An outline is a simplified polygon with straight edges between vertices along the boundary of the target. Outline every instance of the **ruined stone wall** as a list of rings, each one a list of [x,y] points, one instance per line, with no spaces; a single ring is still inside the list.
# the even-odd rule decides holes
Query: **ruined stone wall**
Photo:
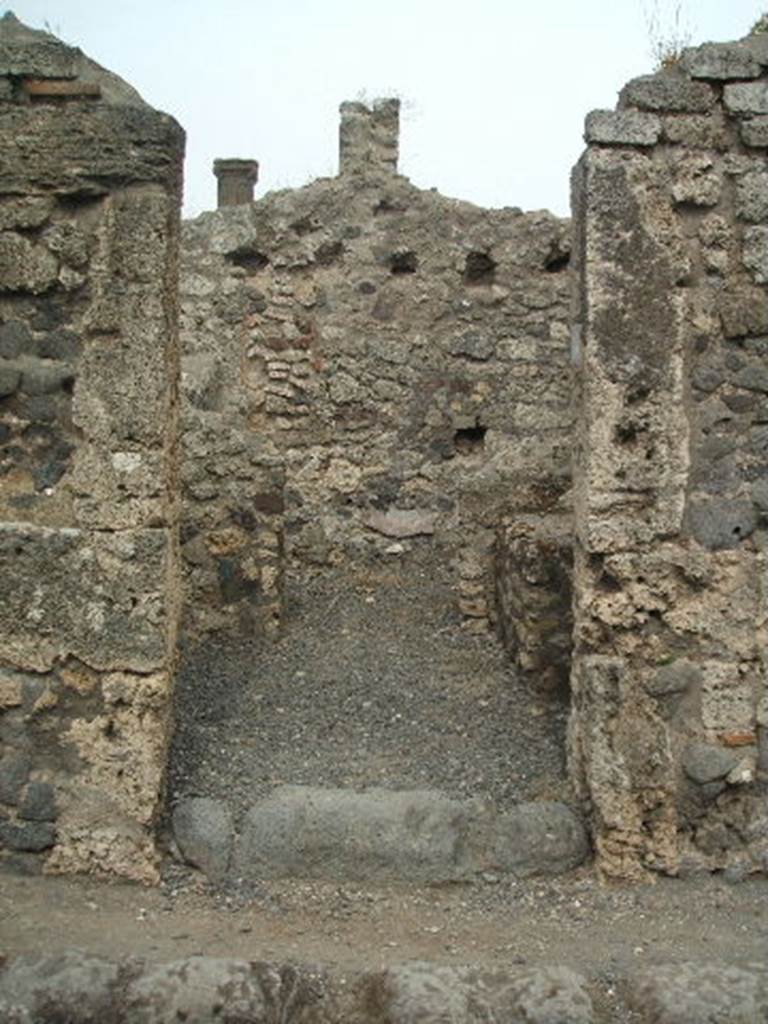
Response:
[[[395,172],[397,105],[391,100],[370,109],[360,104],[342,105],[341,176],[204,215],[183,227],[182,318],[185,461],[183,531],[189,631],[245,622],[270,629],[280,611],[280,567],[330,566],[373,556],[396,557],[415,543],[436,543],[455,561],[460,608],[474,628],[485,629],[493,600],[492,569],[494,534],[508,516],[556,507],[569,482],[569,389],[567,339],[569,225],[546,212],[488,211],[417,188]]]
[[[162,785],[178,591],[176,541],[177,252],[183,134],[173,120],[152,110],[124,83],[46,33],[30,31],[9,15],[0,24],[0,581],[0,858],[24,861],[26,870],[109,872],[147,881],[156,877],[156,860],[150,828]]]
[[[571,514],[556,507],[535,512],[507,517],[498,530],[494,550],[495,608],[498,634],[519,675],[533,691],[545,696],[562,700],[569,700],[572,645],[572,578],[573,546]],[[564,506],[570,495],[569,491],[560,503]]]
[[[605,874],[624,878],[738,864],[746,871],[766,866],[768,823],[764,782],[768,764],[768,694],[766,690],[765,520],[768,479],[768,287],[768,35],[762,33],[737,44],[711,44],[686,52],[678,66],[627,84],[616,112],[596,111],[586,119],[588,148],[574,174],[575,250],[578,277],[573,332],[578,414],[575,480],[575,644],[570,769],[593,816],[599,860]]]

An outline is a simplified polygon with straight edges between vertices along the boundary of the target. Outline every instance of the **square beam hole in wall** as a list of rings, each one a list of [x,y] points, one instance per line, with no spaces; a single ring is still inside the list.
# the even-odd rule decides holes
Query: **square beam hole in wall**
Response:
[[[561,247],[559,241],[553,241],[545,258],[544,265],[545,271],[552,273],[557,273],[568,268],[570,261],[570,251]]]
[[[489,253],[480,251],[472,251],[466,257],[463,279],[466,284],[473,285],[492,284],[495,279],[496,263],[492,258]]]
[[[231,264],[245,270],[250,273],[256,273],[263,269],[269,264],[270,260],[264,253],[250,247],[243,247],[225,255],[225,259]]]
[[[487,428],[481,424],[477,419],[475,425],[467,428],[460,428],[455,431],[453,439],[455,452],[460,455],[470,455],[479,453],[483,451],[484,447]]]
[[[390,270],[392,274],[410,274],[415,273],[418,267],[418,258],[414,252],[410,250],[402,250],[396,252],[391,255],[389,260]]]

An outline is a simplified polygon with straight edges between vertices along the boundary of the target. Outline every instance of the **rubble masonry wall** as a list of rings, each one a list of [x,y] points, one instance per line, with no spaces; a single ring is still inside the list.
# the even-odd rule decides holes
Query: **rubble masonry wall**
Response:
[[[570,483],[570,409],[567,347],[569,224],[545,212],[525,214],[516,209],[486,210],[416,188],[396,173],[397,103],[387,100],[370,109],[361,104],[342,105],[340,176],[204,215],[183,226],[181,329],[183,356],[183,553],[186,583],[185,636],[198,637],[213,629],[273,630],[279,621],[281,572],[342,565],[372,557],[395,558],[413,544],[431,543],[455,563],[459,606],[470,628],[485,630],[492,615],[494,546],[505,522],[519,514],[557,510]]]
[[[177,569],[177,257],[183,133],[173,120],[148,108],[130,87],[46,33],[30,31],[8,14],[0,25],[0,565],[0,851],[29,870],[104,872],[150,882],[157,877],[152,825],[162,786],[178,600]]]
[[[768,694],[766,690],[765,517],[768,510],[768,157],[768,34],[731,44],[708,44],[685,53],[678,65],[627,84],[616,111],[596,111],[586,119],[587,150],[574,173],[576,293],[573,329],[577,416],[575,475],[575,620],[569,767],[594,821],[599,864],[606,875],[628,879],[654,870],[669,873],[739,864],[754,871],[764,856],[768,821],[764,790],[768,761]]]

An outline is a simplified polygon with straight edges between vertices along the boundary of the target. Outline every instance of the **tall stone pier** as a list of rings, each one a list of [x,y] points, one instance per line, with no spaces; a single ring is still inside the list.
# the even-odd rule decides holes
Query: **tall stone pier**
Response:
[[[162,787],[176,618],[176,531],[177,253],[184,134],[172,119],[149,108],[131,87],[47,33],[32,31],[7,14],[0,25],[0,566],[0,857],[54,872],[90,870],[151,882],[157,875],[151,827]]]
[[[768,34],[759,34],[733,44],[709,44],[684,52],[678,65],[627,84],[616,111],[595,111],[586,118],[587,148],[573,179],[576,279],[572,339],[576,386],[577,448],[575,463],[575,622],[569,767],[593,819],[599,865],[605,875],[624,879],[703,868],[757,870],[768,853],[766,638],[766,511],[768,507],[768,131]]]

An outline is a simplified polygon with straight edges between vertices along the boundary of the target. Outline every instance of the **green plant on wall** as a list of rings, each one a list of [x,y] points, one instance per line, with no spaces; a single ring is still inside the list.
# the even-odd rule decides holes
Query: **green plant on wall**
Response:
[[[668,68],[678,63],[683,51],[692,41],[693,31],[684,0],[643,0],[643,11],[649,43],[649,50],[655,69]]]
[[[768,10],[759,17],[750,30],[751,35],[762,33],[768,33]]]

